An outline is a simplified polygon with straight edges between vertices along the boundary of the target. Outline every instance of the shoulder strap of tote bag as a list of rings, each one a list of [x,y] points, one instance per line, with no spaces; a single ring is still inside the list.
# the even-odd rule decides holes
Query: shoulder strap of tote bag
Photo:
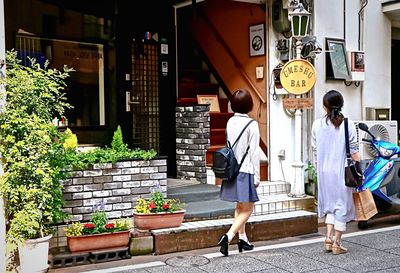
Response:
[[[348,118],[344,118],[345,134],[346,151],[346,158],[349,160],[351,157],[349,143],[348,126]]]

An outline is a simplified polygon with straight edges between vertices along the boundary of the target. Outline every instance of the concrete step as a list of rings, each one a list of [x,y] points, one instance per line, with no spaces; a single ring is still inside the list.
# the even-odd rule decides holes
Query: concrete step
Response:
[[[236,203],[224,201],[217,199],[215,200],[202,201],[194,202],[190,202],[186,203],[186,211],[184,217],[185,221],[196,221],[200,219],[214,219],[230,217],[234,216],[235,206],[236,208]]]
[[[305,210],[313,212],[315,211],[315,200],[314,196],[307,195],[303,198],[298,198],[288,197],[286,193],[283,194],[259,195],[259,201],[255,203],[253,214],[254,215],[276,214],[277,213],[295,211],[301,210]]]
[[[167,194],[168,198],[178,199],[182,202],[186,203],[191,202],[214,200],[219,199],[219,192],[220,190],[218,186],[207,184],[197,184],[195,185],[191,185],[179,187],[171,188],[167,188]]]
[[[228,219],[210,220],[191,222],[184,222],[180,227],[164,229],[152,230],[151,232],[154,238],[154,254],[161,254],[191,250],[216,246],[219,239],[224,233],[226,233],[233,222],[233,217]],[[300,210],[273,214],[255,216],[251,216],[246,226],[246,234],[251,242],[275,239],[306,234],[314,233],[318,231],[318,221],[317,214],[312,212]],[[232,242],[232,244],[236,243],[237,237]]]

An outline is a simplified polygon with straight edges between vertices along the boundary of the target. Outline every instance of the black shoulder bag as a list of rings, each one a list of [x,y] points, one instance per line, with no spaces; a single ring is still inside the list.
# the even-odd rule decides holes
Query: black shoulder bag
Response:
[[[227,139],[226,142],[226,146],[218,150],[213,153],[213,164],[212,169],[216,177],[228,181],[232,181],[238,174],[241,166],[244,160],[247,155],[249,150],[249,145],[246,150],[246,151],[241,160],[240,165],[237,161],[233,151],[233,148],[236,144],[246,129],[254,120],[253,119],[248,122],[232,145],[230,143]]]
[[[345,127],[345,135],[346,151],[346,155],[347,165],[345,168],[345,184],[347,187],[351,187],[355,188],[361,186],[363,182],[363,175],[360,163],[359,161],[354,161],[351,157],[349,144],[348,125],[348,119],[344,117]]]

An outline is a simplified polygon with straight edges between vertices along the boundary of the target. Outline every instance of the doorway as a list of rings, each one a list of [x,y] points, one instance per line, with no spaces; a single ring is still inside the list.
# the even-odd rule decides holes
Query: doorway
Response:
[[[398,65],[400,62],[400,40],[392,40],[392,44],[391,67],[391,120],[396,120],[399,127],[400,115],[400,110],[398,106],[398,102],[400,101],[400,78],[398,75],[400,74],[400,70]]]

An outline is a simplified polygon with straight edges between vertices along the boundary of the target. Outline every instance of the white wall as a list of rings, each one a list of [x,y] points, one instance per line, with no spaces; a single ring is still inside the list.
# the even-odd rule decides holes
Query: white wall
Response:
[[[304,112],[310,115],[303,118],[303,162],[307,161],[310,154],[309,138],[312,120],[323,116],[322,98],[327,90],[336,89],[342,93],[345,101],[343,110],[343,114],[354,120],[365,119],[365,107],[390,107],[391,103],[390,57],[391,43],[391,24],[389,19],[382,13],[380,1],[370,1],[364,10],[364,24],[361,20],[361,43],[359,49],[358,40],[358,13],[361,7],[361,1],[356,0],[346,1],[346,17],[344,21],[344,0],[329,1],[325,0],[314,0],[313,21],[312,35],[316,36],[319,43],[325,49],[325,38],[345,38],[346,50],[365,50],[365,81],[357,87],[353,84],[346,86],[343,80],[325,80],[325,53],[318,54],[314,63],[317,73],[317,81],[314,88],[310,93],[314,98],[314,110]],[[282,95],[275,102],[270,95],[269,100],[270,122],[270,141],[269,145],[270,179],[272,181],[282,180],[282,173],[277,155],[280,149],[286,149],[286,160],[282,162],[287,182],[293,180],[293,169],[291,165],[294,158],[293,150],[294,134],[294,118],[290,118],[284,113],[282,105]],[[273,69],[279,60],[279,56],[275,50],[275,40],[284,37],[274,32],[269,22],[269,72]],[[270,8],[273,1],[269,1]]]

